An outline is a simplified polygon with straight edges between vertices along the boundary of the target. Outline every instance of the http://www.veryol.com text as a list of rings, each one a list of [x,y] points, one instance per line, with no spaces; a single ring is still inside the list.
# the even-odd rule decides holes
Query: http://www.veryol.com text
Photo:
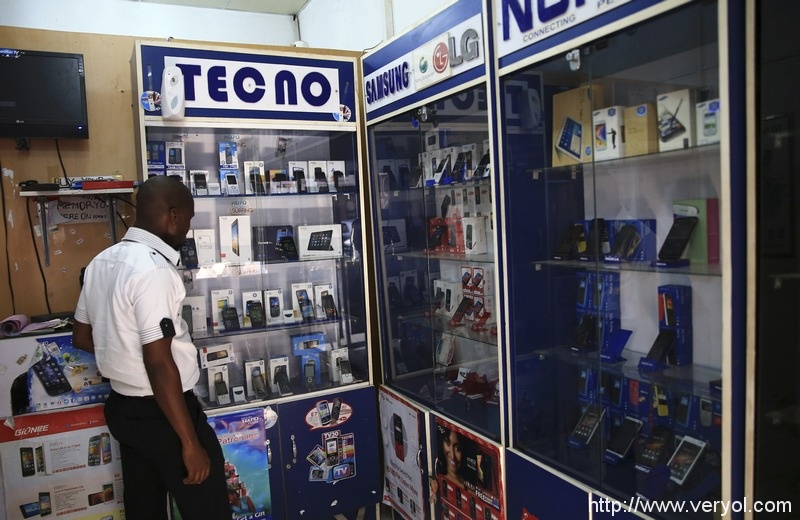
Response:
[[[696,500],[698,501],[681,500],[655,501],[635,496],[628,500],[618,500],[597,497],[591,499],[592,510],[597,513],[611,513],[612,516],[617,513],[627,512],[650,513],[715,513],[724,518],[733,513],[792,513],[792,502],[788,500],[750,501],[745,497],[741,500],[728,501]]]

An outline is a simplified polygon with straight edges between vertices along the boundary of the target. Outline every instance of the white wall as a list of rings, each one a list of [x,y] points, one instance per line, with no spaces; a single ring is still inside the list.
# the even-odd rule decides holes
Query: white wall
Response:
[[[172,37],[178,40],[192,40],[269,45],[291,45],[297,38],[295,25],[290,15],[266,15],[228,10],[183,7],[129,0],[2,0],[0,10],[0,26],[8,26],[73,32],[131,36],[158,39]]]

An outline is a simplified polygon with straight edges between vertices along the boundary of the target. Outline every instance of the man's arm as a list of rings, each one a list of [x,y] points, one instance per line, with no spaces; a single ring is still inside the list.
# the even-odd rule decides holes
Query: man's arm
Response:
[[[75,320],[73,325],[72,344],[75,348],[94,354],[94,346],[92,332],[92,326]]]
[[[187,477],[182,481],[186,484],[198,484],[204,481],[210,474],[210,460],[206,451],[200,443],[196,435],[193,422],[190,418],[183,393],[179,371],[172,356],[171,349],[172,337],[159,339],[143,346],[143,359],[156,401],[181,441],[183,462],[187,470]]]

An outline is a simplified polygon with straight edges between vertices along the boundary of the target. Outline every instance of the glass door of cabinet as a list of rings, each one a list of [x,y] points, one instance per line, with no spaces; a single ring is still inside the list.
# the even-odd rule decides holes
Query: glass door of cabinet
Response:
[[[499,438],[497,317],[494,275],[492,182],[485,86],[479,85],[438,101],[413,107],[409,110],[368,128],[374,202],[384,356],[385,381],[390,387],[495,439]]]
[[[717,3],[695,2],[629,27],[610,28],[607,37],[577,41],[570,52],[546,55],[529,66],[502,75],[501,81],[501,130],[509,325],[511,446],[609,495],[627,499],[635,495],[654,500],[678,498],[714,499],[721,496],[722,277],[719,228],[721,185]]]

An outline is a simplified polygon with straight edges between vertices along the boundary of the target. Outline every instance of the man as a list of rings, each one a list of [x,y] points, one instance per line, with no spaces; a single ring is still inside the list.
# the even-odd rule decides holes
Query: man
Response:
[[[105,405],[106,423],[121,447],[126,518],[130,520],[167,520],[167,491],[175,499],[183,520],[219,520],[231,518],[220,445],[192,390],[199,377],[196,351],[180,313],[186,290],[175,266],[179,259],[179,249],[188,232],[195,211],[190,189],[171,177],[159,176],[149,179],[138,188],[136,224],[130,228],[121,242],[105,250],[91,261],[85,272],[84,285],[76,308],[73,344],[78,348],[94,353],[100,372],[111,381],[112,392]]]

